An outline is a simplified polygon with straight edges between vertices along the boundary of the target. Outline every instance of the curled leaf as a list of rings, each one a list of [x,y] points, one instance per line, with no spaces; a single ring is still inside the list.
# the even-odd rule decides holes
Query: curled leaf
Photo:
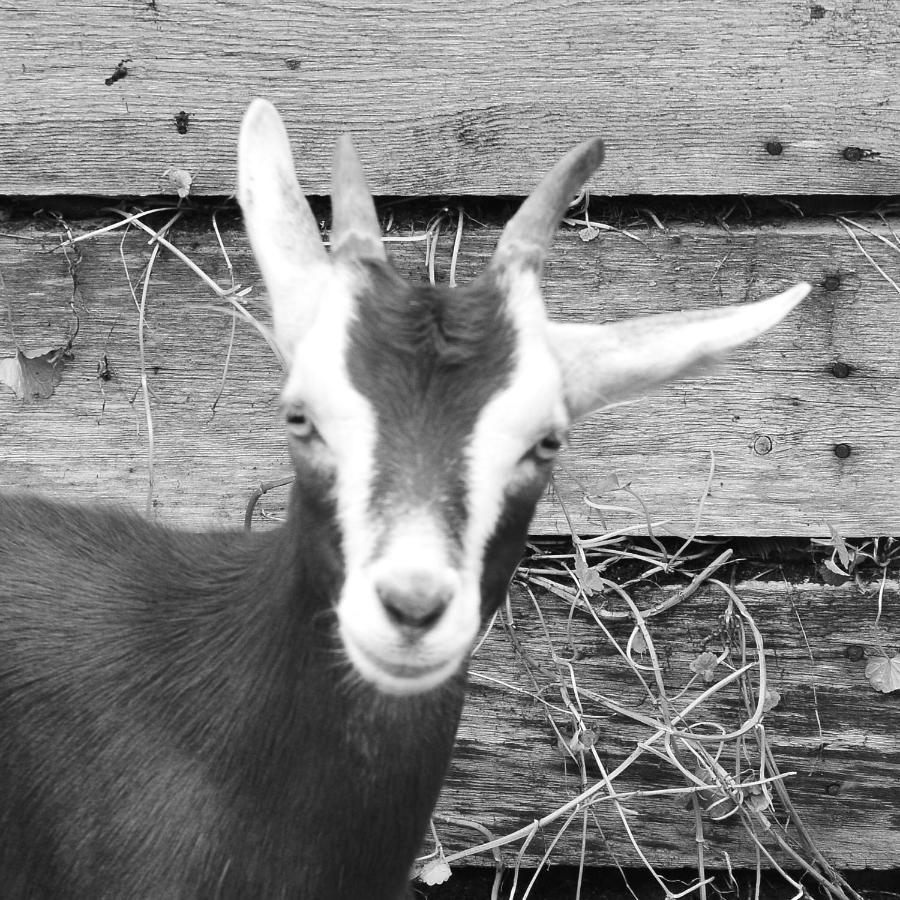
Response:
[[[830,559],[825,559],[823,565],[834,574],[848,579],[850,576],[849,572],[844,568],[843,568]]]
[[[844,570],[849,571],[851,564],[851,557],[850,552],[844,539],[835,527],[830,523],[826,523],[829,530],[832,541]]]
[[[712,771],[698,767],[695,772],[699,780],[709,786],[696,789],[697,795],[703,807],[714,820],[724,819],[731,815],[743,800],[743,794],[723,772],[719,777]]]
[[[634,632],[634,636],[631,642],[631,650],[639,654],[643,654],[647,652],[648,648],[646,641],[643,634],[639,629],[635,628]]]
[[[767,791],[762,788],[764,787],[757,785],[749,787],[749,792],[746,798],[747,807],[756,812],[761,812],[771,805],[771,798]]]
[[[452,872],[450,866],[442,855],[439,857],[429,860],[423,865],[418,877],[425,884],[431,886],[441,884],[447,881],[451,876]]]
[[[714,677],[714,670],[718,663],[716,655],[708,651],[704,651],[695,658],[690,664],[690,669],[701,676],[704,682],[708,683],[712,681]]]
[[[875,690],[886,693],[900,690],[900,656],[889,657],[879,656],[870,659],[866,665],[865,674],[871,685]]]
[[[832,560],[828,559],[819,564],[818,569],[819,574],[825,584],[836,586],[845,584],[851,580],[851,576],[845,572],[842,572],[840,569]]]
[[[767,712],[776,707],[779,703],[781,699],[781,695],[779,691],[771,688],[767,688],[763,704],[763,711]]]
[[[169,187],[175,190],[180,199],[185,199],[189,196],[193,179],[190,173],[183,169],[175,167],[170,167],[163,173],[163,177],[167,182]]]
[[[617,490],[621,487],[618,476],[614,473],[611,473],[598,477],[593,484],[594,492],[599,495],[610,491]]]
[[[51,397],[62,378],[62,370],[67,358],[71,358],[68,344],[60,347],[30,351],[17,350],[16,355],[0,360],[0,383],[12,389],[18,399],[28,402]]]
[[[591,597],[596,590],[598,592],[603,590],[603,580],[596,568],[588,566],[582,554],[578,553],[575,558],[575,569],[576,577],[587,595]]]

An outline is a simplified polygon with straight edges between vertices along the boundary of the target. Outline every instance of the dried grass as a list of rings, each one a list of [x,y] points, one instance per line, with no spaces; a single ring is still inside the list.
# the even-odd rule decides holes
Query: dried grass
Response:
[[[471,667],[472,681],[538,703],[545,712],[548,733],[571,764],[580,785],[577,793],[524,827],[448,854],[436,834],[434,854],[452,867],[487,851],[494,854],[496,874],[492,898],[500,897],[501,876],[506,872],[505,900],[534,897],[539,869],[552,860],[554,850],[568,830],[578,828],[583,871],[587,841],[603,846],[615,861],[611,820],[637,860],[650,873],[666,897],[709,896],[712,883],[710,867],[731,869],[731,860],[709,826],[730,818],[742,829],[745,845],[756,855],[756,894],[761,890],[763,871],[780,876],[797,898],[810,895],[789,869],[802,871],[805,880],[815,880],[824,896],[849,900],[859,897],[818,849],[791,800],[789,786],[793,772],[782,771],[767,735],[766,716],[779,700],[768,681],[766,641],[750,610],[723,574],[736,560],[717,541],[684,544],[669,554],[645,525],[643,539],[619,531],[585,541],[573,534],[565,551],[556,540],[536,547],[515,575],[545,636],[542,648],[519,641],[511,605],[503,609],[494,628],[503,627],[531,683],[530,689],[496,679],[477,655]],[[697,878],[677,891],[657,868],[642,845],[641,809],[678,797],[687,801],[680,816],[694,828]],[[697,655],[690,678],[673,684],[673,671],[659,662],[668,652],[666,615],[704,586],[720,596],[722,605],[709,610],[710,590],[704,592],[704,613],[713,628],[720,622],[721,644]],[[610,697],[585,684],[569,643],[546,627],[536,589],[566,602],[570,624],[581,645],[604,645],[632,677],[635,691],[627,697]],[[615,763],[600,756],[597,730],[634,734],[633,749]],[[659,786],[626,787],[631,770],[651,759],[659,762]],[[526,886],[519,885],[522,862],[538,834],[545,846],[538,868]],[[663,592],[655,585],[660,574],[686,583]],[[632,624],[624,644],[620,630],[624,619]],[[657,598],[667,592],[664,602],[639,601],[636,596]],[[571,840],[565,862],[571,864]],[[663,815],[673,814],[668,802]],[[722,719],[724,709],[734,720]]]

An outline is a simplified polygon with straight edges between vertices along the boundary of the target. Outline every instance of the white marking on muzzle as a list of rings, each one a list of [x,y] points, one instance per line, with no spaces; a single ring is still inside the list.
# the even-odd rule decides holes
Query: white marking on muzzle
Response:
[[[437,686],[460,667],[476,637],[479,621],[480,594],[478,581],[467,580],[453,565],[447,537],[431,511],[400,512],[392,522],[371,523],[381,529],[383,550],[363,566],[349,567],[338,610],[342,640],[350,658],[360,673],[388,693],[403,694],[421,692]]]

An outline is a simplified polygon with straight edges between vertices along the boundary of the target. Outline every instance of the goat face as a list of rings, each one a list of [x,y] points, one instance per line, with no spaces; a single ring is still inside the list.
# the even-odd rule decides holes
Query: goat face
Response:
[[[444,680],[464,663],[483,616],[495,609],[520,556],[528,524],[568,425],[559,369],[543,336],[520,326],[511,314],[500,286],[485,279],[464,291],[406,285],[383,262],[368,262],[343,271],[343,300],[329,302],[297,346],[284,394],[290,444],[296,469],[315,468],[332,487],[344,561],[344,583],[336,606],[343,645],[357,670],[384,690],[398,692],[426,690]]]
[[[527,527],[569,423],[559,368],[542,332],[516,320],[499,279],[491,276],[460,290],[408,285],[383,261],[368,260],[334,266],[333,280],[314,320],[290,352],[291,367],[283,392],[289,446],[308,504],[327,485],[344,561],[344,581],[336,604],[342,643],[357,671],[384,690],[396,693],[427,690],[457,671],[466,658],[481,621],[499,603],[522,549]]]
[[[409,285],[392,270],[384,252],[377,217],[355,152],[347,139],[339,140],[334,161],[332,254],[325,254],[313,216],[296,182],[287,134],[274,107],[257,99],[245,115],[239,149],[239,195],[250,239],[270,294],[276,337],[289,366],[283,397],[291,453],[305,503],[325,503],[343,558],[342,582],[335,599],[341,642],[356,672],[386,693],[411,694],[435,688],[464,666],[481,621],[497,607],[520,555],[529,522],[572,419],[626,395],[673,377],[769,328],[807,293],[805,285],[766,302],[714,312],[655,317],[607,326],[558,325],[548,322],[538,284],[543,257],[568,200],[602,159],[602,144],[595,139],[575,148],[552,170],[506,226],[488,270],[472,285],[459,289]]]

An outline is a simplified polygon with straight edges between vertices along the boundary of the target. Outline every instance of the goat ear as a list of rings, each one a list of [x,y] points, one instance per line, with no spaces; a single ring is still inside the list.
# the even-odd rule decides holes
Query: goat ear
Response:
[[[360,258],[386,260],[380,226],[374,204],[366,183],[364,172],[349,136],[345,134],[340,137],[335,148],[332,171],[332,217],[331,250],[334,257],[347,259]]]
[[[331,265],[321,239],[316,221],[297,181],[288,136],[280,116],[274,106],[264,99],[256,98],[249,106],[242,121],[238,150],[238,199],[242,209],[249,239],[272,303],[275,335],[279,345],[289,359],[294,346],[312,321],[323,280],[331,278]]]
[[[549,323],[549,340],[562,372],[566,403],[573,419],[612,403],[641,393],[654,386],[692,372],[732,349],[755,338],[781,321],[810,291],[810,285],[801,283],[781,294],[762,301],[705,311],[694,311],[635,318],[612,324],[596,325]]]

